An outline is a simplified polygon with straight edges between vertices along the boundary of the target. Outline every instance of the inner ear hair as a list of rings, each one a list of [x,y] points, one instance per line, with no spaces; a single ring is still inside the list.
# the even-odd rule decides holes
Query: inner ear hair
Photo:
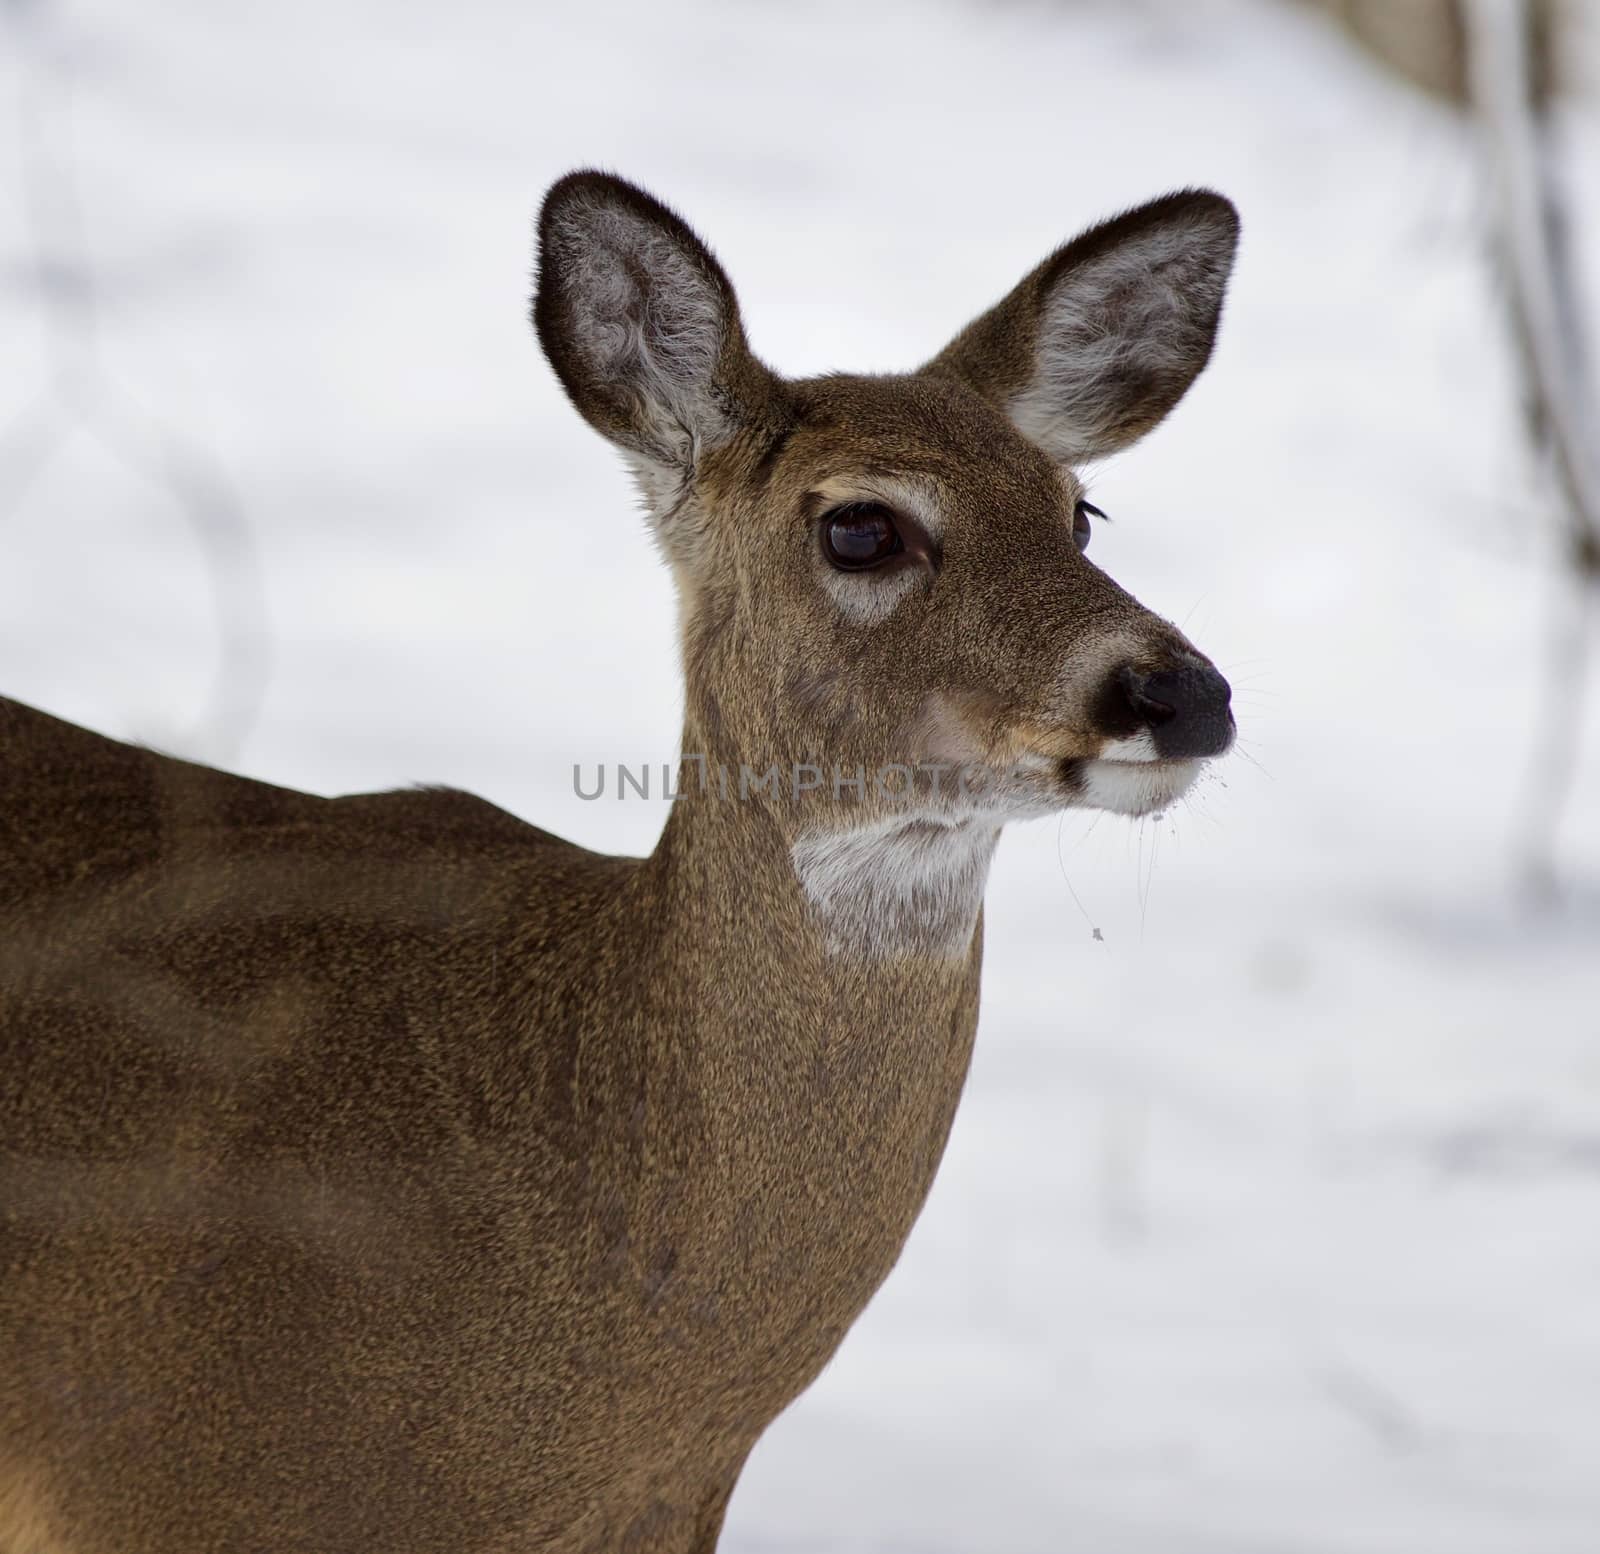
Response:
[[[1165,417],[1209,360],[1240,226],[1232,203],[1211,191],[1186,189],[1102,222],[1058,249],[993,308],[976,320],[923,370],[960,379],[1005,410],[1019,430],[1061,463],[1076,463],[1124,448]]]
[[[598,431],[634,455],[680,472],[692,466],[697,448],[724,440],[736,418],[732,382],[745,349],[734,289],[710,251],[679,216],[637,186],[602,172],[577,172],[558,181],[546,197],[539,220],[538,278],[532,314],[541,345],[576,408]]]

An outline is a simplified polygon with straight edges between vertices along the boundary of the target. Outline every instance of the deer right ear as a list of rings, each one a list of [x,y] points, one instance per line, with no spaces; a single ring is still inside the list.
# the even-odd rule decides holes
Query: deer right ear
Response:
[[[1061,463],[1073,464],[1124,448],[1164,418],[1209,360],[1237,242],[1240,221],[1232,204],[1216,193],[1196,190],[1171,194],[1094,227],[1057,250],[1002,301],[965,329],[923,372],[960,379],[1006,412],[1020,431]]]
[[[682,219],[641,189],[615,176],[590,171],[568,174],[551,188],[541,209],[533,319],[542,348],[575,406],[588,422],[627,453],[657,519],[663,521],[691,483],[699,453],[717,447],[735,432],[752,380],[765,374],[745,346],[734,289],[715,258]]]

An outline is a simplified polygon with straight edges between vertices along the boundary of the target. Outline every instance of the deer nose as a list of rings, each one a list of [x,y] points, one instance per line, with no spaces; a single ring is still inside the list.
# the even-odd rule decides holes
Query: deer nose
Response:
[[[1222,754],[1232,742],[1235,724],[1230,710],[1231,689],[1227,680],[1211,665],[1193,665],[1146,674],[1127,666],[1118,675],[1119,686],[1139,721],[1148,729],[1159,756],[1170,759],[1204,758]]]

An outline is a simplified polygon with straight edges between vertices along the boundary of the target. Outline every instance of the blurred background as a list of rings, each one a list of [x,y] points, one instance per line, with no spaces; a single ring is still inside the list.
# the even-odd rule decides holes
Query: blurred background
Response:
[[[1596,633],[1595,453],[1581,342],[1600,290],[1600,122],[1588,10],[1540,4],[1527,34],[1496,29],[1496,0],[1075,0],[590,4],[0,0],[0,688],[89,726],[318,792],[454,783],[596,848],[648,851],[664,817],[659,803],[578,800],[572,764],[669,760],[680,727],[672,600],[617,459],[568,409],[526,329],[531,214],[547,182],[577,164],[621,170],[677,205],[710,239],[738,284],[754,348],[787,372],[913,366],[1078,227],[1181,184],[1215,185],[1240,205],[1246,236],[1214,363],[1166,427],[1094,473],[1095,560],[1214,656],[1236,685],[1242,744],[1191,801],[1157,822],[1077,817],[1010,828],[990,886],[984,1015],[970,1087],[933,1198],[900,1266],[825,1376],[763,1440],[735,1497],[724,1548],[747,1554],[1596,1554],[1600,1539],[1600,685],[1581,670]]]

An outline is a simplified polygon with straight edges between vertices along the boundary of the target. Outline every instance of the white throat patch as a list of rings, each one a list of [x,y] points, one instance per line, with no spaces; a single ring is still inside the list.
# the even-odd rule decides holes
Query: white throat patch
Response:
[[[790,855],[801,887],[824,924],[830,953],[861,959],[883,959],[913,955],[959,959],[970,947],[1000,826],[997,820],[968,817],[956,822],[934,814],[899,817],[855,830],[808,833],[794,843]]]

